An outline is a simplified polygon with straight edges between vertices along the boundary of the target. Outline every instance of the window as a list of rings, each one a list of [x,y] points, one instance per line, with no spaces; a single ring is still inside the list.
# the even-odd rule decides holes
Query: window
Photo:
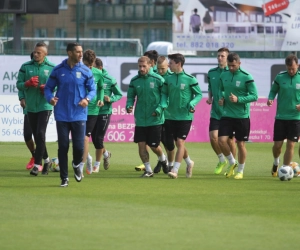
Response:
[[[245,15],[245,13],[240,13],[238,16],[238,22],[244,22],[249,21],[248,16]]]
[[[273,34],[274,32],[274,27],[270,26],[266,26],[265,29],[266,33],[269,34]]]
[[[116,32],[116,37],[119,38],[124,38],[124,30],[122,29],[117,29]]]
[[[165,29],[162,29],[156,28],[151,30],[145,29],[144,31],[143,42],[144,46],[145,44],[147,45],[151,43],[151,42],[158,41],[163,41],[167,39],[165,37],[167,33]]]
[[[276,27],[276,33],[281,33],[282,35],[283,31],[283,27]]]
[[[35,31],[35,37],[47,37],[47,29],[45,28],[36,28]]]
[[[124,30],[122,29],[117,29],[116,32],[116,37],[119,38],[124,38]],[[118,46],[122,47],[125,45],[123,44],[125,43],[121,42],[117,44],[119,45]]]
[[[236,13],[234,12],[229,12],[227,13],[228,17],[228,22],[236,22]]]
[[[216,21],[221,22],[226,22],[226,12],[224,11],[216,11]]]
[[[259,25],[257,28],[257,33],[261,34],[264,33],[264,26]]]
[[[257,17],[257,21],[258,23],[262,23],[263,21],[263,15],[258,14]]]
[[[250,21],[252,22],[256,22],[256,15],[254,14],[250,14]]]
[[[246,33],[247,29],[246,27],[228,27],[228,33]]]
[[[67,9],[68,8],[67,1],[68,0],[59,0],[59,9]]]
[[[271,16],[271,22],[274,23],[275,23],[275,16]]]
[[[55,29],[55,37],[58,38],[65,38],[67,37],[67,33],[65,29],[60,28],[56,28],[58,29]],[[62,39],[61,40],[57,40],[56,43],[56,49],[65,49],[67,45],[67,42]]]
[[[91,29],[91,33],[92,37],[97,38],[111,38],[111,31],[108,29]]]
[[[246,27],[235,27],[235,33],[246,33]]]
[[[111,38],[111,30],[107,29],[91,29],[90,32],[91,37],[96,38]],[[109,45],[109,43],[105,42],[97,42],[97,47],[99,47]]]

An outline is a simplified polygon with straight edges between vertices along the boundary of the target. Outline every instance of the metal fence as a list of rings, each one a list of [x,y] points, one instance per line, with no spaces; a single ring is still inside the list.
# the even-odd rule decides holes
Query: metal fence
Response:
[[[90,49],[94,50],[97,55],[106,56],[118,55],[119,56],[141,56],[143,53],[143,47],[139,39],[125,39],[87,38],[81,38],[80,43],[84,49]],[[45,42],[48,46],[48,55],[66,55],[66,48],[68,43],[76,41],[76,38],[59,38],[43,37],[45,38],[23,37],[21,39],[21,48],[20,53],[15,53],[13,46],[13,38],[11,37],[6,40],[7,38],[0,37],[0,54],[14,54],[27,55],[31,53],[36,43],[41,41]]]

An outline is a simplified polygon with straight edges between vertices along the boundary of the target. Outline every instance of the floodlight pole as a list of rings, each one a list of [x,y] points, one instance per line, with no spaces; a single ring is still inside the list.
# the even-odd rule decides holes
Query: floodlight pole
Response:
[[[76,40],[79,44],[79,22],[80,8],[80,4],[79,6],[80,0],[76,0]]]
[[[15,53],[19,53],[20,50],[21,52],[21,33],[20,31],[22,30],[21,23],[21,14],[16,14],[18,13],[14,14],[14,31],[13,48]]]

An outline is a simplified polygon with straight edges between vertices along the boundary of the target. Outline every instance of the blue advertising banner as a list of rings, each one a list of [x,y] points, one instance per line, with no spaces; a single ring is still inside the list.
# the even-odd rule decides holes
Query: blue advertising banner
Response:
[[[300,0],[233,0],[229,1],[217,0],[173,0],[173,48],[179,50],[210,51],[215,51],[221,47],[227,47],[231,50],[242,51],[300,51]]]

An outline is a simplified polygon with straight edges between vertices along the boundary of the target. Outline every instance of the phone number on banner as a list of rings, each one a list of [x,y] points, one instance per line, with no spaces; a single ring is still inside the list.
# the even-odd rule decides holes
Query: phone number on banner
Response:
[[[200,48],[200,49],[203,48],[208,49],[212,48],[217,49],[221,47],[226,47],[232,49],[234,48],[234,43],[232,42],[199,42],[195,41],[197,42],[190,42],[190,45],[187,47],[190,47],[192,49],[197,48],[195,49]]]
[[[191,50],[202,50],[200,49],[209,50],[213,50],[218,49],[221,47],[226,47],[230,49],[232,49],[235,47],[235,43],[233,42],[219,42],[205,41],[207,42],[199,41],[186,41],[184,42],[176,42],[176,47],[180,49]]]
[[[204,50],[209,51],[218,49],[222,47],[226,47],[230,49],[242,49],[250,47],[253,49],[258,46],[257,39],[260,40],[258,35],[250,37],[248,34],[223,34],[201,35],[188,35],[182,34],[184,35],[173,35],[173,43],[174,49],[185,50]]]
[[[3,137],[7,136],[5,137],[18,136],[23,136],[23,130],[22,128],[18,129],[17,128],[13,129],[8,128],[6,127],[7,128],[2,128],[1,131],[1,136]]]
[[[106,133],[105,137],[105,141],[108,142],[132,142],[134,139],[134,131],[122,130],[108,130]]]

